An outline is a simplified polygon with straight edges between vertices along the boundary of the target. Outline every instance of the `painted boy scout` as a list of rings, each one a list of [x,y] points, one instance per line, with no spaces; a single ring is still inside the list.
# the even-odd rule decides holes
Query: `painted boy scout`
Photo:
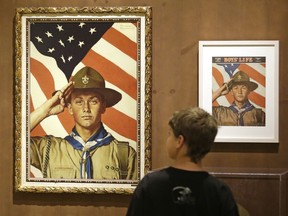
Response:
[[[226,83],[213,93],[212,98],[212,102],[215,101],[218,97],[231,93],[234,99],[233,103],[229,107],[221,106],[213,106],[213,115],[221,126],[265,126],[265,113],[262,109],[258,108],[251,104],[248,97],[251,92],[258,88],[258,84],[254,82],[250,81],[249,77],[246,73],[242,71],[238,71],[232,78],[228,83]]]
[[[136,179],[136,151],[126,143],[118,141],[109,133],[105,129],[101,121],[101,116],[105,111],[106,107],[111,107],[120,101],[122,97],[120,93],[112,89],[105,88],[105,81],[101,75],[93,69],[88,67],[84,67],[75,75],[69,83],[56,93],[41,106],[33,111],[30,116],[30,125],[32,130],[44,119],[49,116],[61,113],[67,106],[69,113],[74,117],[75,125],[70,135],[63,138],[56,137],[49,135],[42,137],[31,137],[30,152],[30,158],[31,164],[42,171],[44,178],[87,179]]]

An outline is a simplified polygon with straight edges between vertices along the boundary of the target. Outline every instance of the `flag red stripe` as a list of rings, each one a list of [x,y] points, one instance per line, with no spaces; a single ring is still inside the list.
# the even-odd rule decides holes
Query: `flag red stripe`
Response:
[[[266,104],[266,100],[264,96],[263,98],[263,96],[258,94],[255,92],[251,92],[249,95],[249,100],[251,101],[257,105],[263,108],[265,108]]]
[[[37,81],[41,86],[41,88],[43,92],[46,96],[46,98],[50,98],[53,92],[55,91],[54,80],[48,69],[40,62],[32,58],[30,58],[30,70],[33,75]]]
[[[120,47],[121,51],[123,52],[132,58],[136,61],[137,59],[137,44],[121,33],[115,29],[114,28],[110,28],[103,36],[102,38],[103,38],[111,44],[115,46],[116,47]]]
[[[98,54],[91,50],[87,54],[82,61],[82,63],[93,68],[101,73],[105,80],[111,83],[112,83],[124,91],[134,99],[136,100],[137,96],[137,83],[136,79],[131,76],[122,70],[116,65],[111,62],[107,59]]]
[[[212,104],[212,106],[219,106],[219,104],[216,99]]]
[[[112,108],[107,108],[105,114],[101,116],[104,123],[104,124],[109,125],[110,128],[118,133],[123,136],[136,141],[137,137],[137,121],[127,116],[115,109],[116,108],[110,107]]]
[[[46,134],[46,133],[43,129],[41,125],[40,124],[38,125],[31,131],[30,135],[31,137],[38,136],[45,136]]]
[[[260,84],[265,87],[266,86],[265,77],[266,76],[264,76],[256,70],[248,65],[246,64],[240,64],[238,68],[239,68],[239,70],[243,71],[248,74],[249,77],[253,79]]]
[[[220,87],[221,86],[222,86],[224,82],[223,76],[222,76],[221,72],[214,67],[212,67],[212,74],[214,78]]]

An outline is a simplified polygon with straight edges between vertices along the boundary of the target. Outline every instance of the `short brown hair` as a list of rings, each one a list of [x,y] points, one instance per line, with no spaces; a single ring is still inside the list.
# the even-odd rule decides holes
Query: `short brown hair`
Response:
[[[172,129],[175,136],[177,137],[181,135],[184,137],[185,142],[188,146],[188,150],[187,154],[190,156],[192,161],[196,163],[200,161],[210,150],[213,143],[216,135],[218,131],[218,127],[216,119],[206,111],[198,107],[190,107],[185,109],[175,112],[169,122],[169,124]]]

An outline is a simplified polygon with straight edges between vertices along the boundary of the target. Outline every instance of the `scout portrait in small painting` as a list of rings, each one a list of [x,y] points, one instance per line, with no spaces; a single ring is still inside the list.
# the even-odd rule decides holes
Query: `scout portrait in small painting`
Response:
[[[213,115],[221,126],[265,126],[265,58],[247,57],[237,57],[229,58],[222,57],[216,58],[213,58],[213,87],[212,100],[213,108],[212,106]]]

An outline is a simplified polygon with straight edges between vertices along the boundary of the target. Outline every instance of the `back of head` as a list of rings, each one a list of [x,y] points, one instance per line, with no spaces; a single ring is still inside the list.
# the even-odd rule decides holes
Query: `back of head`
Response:
[[[190,156],[192,161],[196,163],[200,161],[210,150],[213,143],[218,130],[217,122],[214,117],[204,110],[198,107],[192,108],[191,107],[175,112],[169,122],[175,136],[177,137],[181,134],[184,138],[185,142],[188,147],[188,156]]]

